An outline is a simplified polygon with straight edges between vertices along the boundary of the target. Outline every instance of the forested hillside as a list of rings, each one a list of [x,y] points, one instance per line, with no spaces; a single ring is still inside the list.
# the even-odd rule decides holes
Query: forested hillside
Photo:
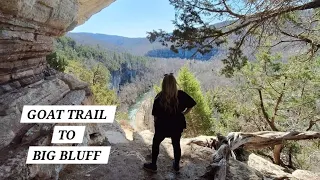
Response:
[[[320,60],[319,56],[308,60],[308,56],[302,55],[293,56],[284,63],[281,54],[272,55],[269,48],[261,48],[255,56],[255,61],[249,62],[239,70],[235,71],[232,78],[226,78],[221,75],[221,64],[210,62],[202,62],[196,61],[186,64],[176,75],[178,80],[179,88],[189,93],[198,103],[198,104],[187,117],[188,121],[188,128],[184,133],[185,136],[192,137],[203,134],[210,135],[217,133],[227,134],[231,132],[279,131],[309,131],[320,132],[320,127],[318,124],[320,116]],[[273,154],[267,149],[258,150],[253,152],[255,152],[270,159],[275,163],[279,163],[286,167],[295,169],[296,168],[306,169],[317,171],[320,160],[320,151],[319,140],[309,140],[311,141],[284,142],[280,148],[281,155],[277,159],[273,159],[273,155],[278,153],[273,150]],[[155,90],[159,93],[161,85],[155,85]]]
[[[79,45],[72,39],[68,37],[62,37],[55,40],[55,52],[47,57],[47,60],[52,67],[58,70],[73,74],[82,80],[91,84],[91,88],[96,95],[96,100],[98,104],[111,104],[115,102],[119,103],[121,109],[125,112],[128,107],[136,100],[139,95],[151,89],[154,83],[159,81],[166,72],[175,72],[184,64],[184,60],[157,59],[140,56],[135,56],[128,53],[121,53],[103,49],[98,46]]]
[[[229,48],[222,56],[215,50],[198,58],[210,59],[214,61],[183,60],[175,58],[160,59],[147,57],[135,56],[128,53],[109,51],[97,44],[93,46],[79,45],[69,38],[59,39],[57,49],[70,62],[77,62],[91,71],[95,72],[102,67],[107,68],[102,72],[108,72],[110,79],[104,78],[104,82],[110,82],[107,90],[113,93],[123,112],[127,112],[128,107],[133,104],[142,93],[153,89],[159,93],[161,79],[164,73],[174,72],[180,89],[184,90],[196,100],[198,104],[187,117],[188,128],[185,132],[184,136],[193,137],[199,135],[212,135],[218,133],[226,134],[239,131],[247,132],[264,131],[320,131],[319,123],[320,105],[320,67],[319,54],[317,50],[317,27],[314,23],[307,31],[310,36],[306,36],[302,39],[298,36],[291,36],[295,31],[284,32],[280,35],[267,33],[259,36],[262,31],[248,32],[250,36],[244,36],[247,29],[243,29],[244,32],[233,32],[224,36],[219,34],[220,30],[215,29],[218,35],[214,34],[214,38],[229,38],[230,42],[225,46]],[[315,140],[308,141],[293,141],[283,142],[267,149],[254,150],[254,152],[266,157],[276,164],[292,169],[300,168],[316,171],[320,157],[319,141]],[[293,13],[281,18],[288,18],[285,20],[291,22],[290,27],[292,27],[304,18],[319,19],[319,12],[315,11],[310,16],[301,18],[301,13]],[[152,49],[153,56],[178,57],[185,58],[183,51],[173,56],[169,50]],[[188,37],[177,37],[177,44],[184,40],[192,42]],[[160,39],[172,34],[163,34],[154,32]],[[70,67],[70,63],[65,70],[69,72]],[[177,46],[178,52],[184,48]],[[311,43],[306,45],[300,41]],[[214,43],[210,48],[217,47]],[[203,32],[197,32],[200,37]],[[313,37],[315,41],[308,41]],[[102,63],[99,67],[93,66]],[[120,45],[122,41],[115,43]],[[94,84],[91,89],[95,90]],[[110,88],[117,91],[114,93]],[[181,34],[173,34],[177,36]]]
[[[227,134],[228,132],[283,131],[293,134],[297,131],[307,131],[319,132],[320,112],[320,63],[319,59],[320,35],[319,27],[320,13],[319,9],[320,5],[319,0],[302,1],[298,0],[290,1],[251,1],[241,0],[237,3],[223,0],[211,1],[201,0],[179,1],[169,1],[175,9],[174,31],[166,32],[160,29],[149,32],[148,39],[152,42],[161,43],[165,45],[171,44],[171,50],[190,49],[196,48],[200,52],[204,52],[220,44],[226,45],[227,49],[226,57],[222,58],[223,66],[221,72],[224,76],[233,80],[232,86],[226,87],[214,86],[207,94],[208,104],[213,112],[211,119],[207,118],[202,122],[208,125],[202,132],[209,132],[213,129],[217,133]],[[319,140],[311,140],[309,141],[286,141],[269,146],[270,150],[266,148],[255,152],[266,157],[276,164],[292,169],[300,168],[318,171],[320,154]],[[225,24],[221,27],[214,27],[211,19],[230,20],[231,23]],[[258,147],[250,147],[254,149],[261,149]],[[203,113],[200,117],[207,117]]]
[[[84,65],[86,65],[89,69],[100,63],[106,67],[110,74],[110,87],[115,90],[118,90],[120,86],[131,81],[138,76],[142,76],[142,72],[143,73],[147,67],[147,62],[149,59],[145,57],[134,56],[130,54],[126,53],[120,53],[109,51],[102,49],[98,46],[92,46],[78,45],[75,41],[67,37],[63,37],[56,40],[56,53],[58,53],[60,57],[69,60],[76,60],[80,61]]]
[[[95,46],[98,44],[102,47],[109,50],[120,52],[126,52],[130,53],[134,55],[144,56],[146,52],[147,52],[154,49],[162,48],[161,44],[157,43],[153,44],[150,43],[147,38],[129,38],[120,36],[110,35],[101,34],[87,33],[67,33],[65,36],[70,37],[76,41],[77,43],[85,45],[91,45]]]

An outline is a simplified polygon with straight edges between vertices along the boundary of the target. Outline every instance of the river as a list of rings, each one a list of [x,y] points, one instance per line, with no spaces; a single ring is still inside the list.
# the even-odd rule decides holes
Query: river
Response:
[[[153,95],[153,89],[150,90],[145,93],[141,95],[137,98],[136,103],[135,103],[129,107],[128,111],[129,121],[130,124],[135,130],[136,126],[136,115],[141,106],[141,104],[151,96]]]

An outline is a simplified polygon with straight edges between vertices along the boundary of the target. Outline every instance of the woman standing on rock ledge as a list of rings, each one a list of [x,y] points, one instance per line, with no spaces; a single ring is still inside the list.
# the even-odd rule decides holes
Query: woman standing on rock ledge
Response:
[[[174,157],[173,168],[175,171],[179,171],[179,166],[181,154],[180,141],[181,135],[183,131],[186,127],[185,115],[197,104],[188,94],[181,90],[177,90],[177,83],[175,78],[171,72],[169,75],[165,73],[162,85],[162,90],[155,98],[152,111],[152,115],[154,116],[155,132],[153,139],[152,150],[152,162],[144,164],[144,169],[153,172],[157,172],[157,167],[156,163],[159,152],[159,147],[161,142],[167,137],[171,137],[173,147],[174,151]]]

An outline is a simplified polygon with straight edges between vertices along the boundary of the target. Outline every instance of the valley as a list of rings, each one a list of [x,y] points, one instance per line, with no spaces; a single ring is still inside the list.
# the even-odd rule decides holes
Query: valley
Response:
[[[134,139],[133,134],[145,130],[153,131],[153,117],[151,116],[152,100],[159,89],[160,82],[164,73],[173,72],[178,79],[179,84],[185,81],[195,83],[193,88],[199,88],[199,91],[194,94],[203,104],[198,111],[201,113],[200,117],[188,117],[210,122],[212,129],[206,129],[206,127],[195,127],[197,130],[184,133],[186,137],[193,137],[200,134],[211,134],[218,132],[227,133],[231,131],[247,131],[267,129],[263,123],[256,128],[255,122],[247,119],[255,118],[256,114],[240,115],[241,120],[237,123],[234,117],[239,116],[238,113],[248,113],[246,108],[252,108],[253,105],[247,101],[244,105],[241,98],[255,98],[255,93],[242,96],[237,96],[238,93],[247,94],[251,91],[239,92],[240,88],[244,88],[243,80],[237,79],[246,77],[246,71],[240,71],[241,75],[237,77],[228,78],[223,75],[221,70],[225,65],[221,60],[226,57],[225,50],[220,49],[217,54],[213,54],[209,59],[190,59],[172,58],[163,54],[162,58],[134,55],[128,52],[137,50],[125,49],[127,41],[133,41],[127,44],[135,42],[138,45],[131,47],[147,46],[143,49],[148,49],[145,39],[140,38],[133,39],[115,36],[86,34],[78,33],[69,33],[66,38],[70,42],[66,44],[73,44],[80,49],[88,49],[92,48],[90,57],[86,52],[82,53],[78,51],[77,54],[84,54],[84,56],[79,56],[79,60],[87,68],[92,68],[94,64],[100,64],[106,67],[110,77],[106,79],[108,86],[116,99],[118,104],[117,113],[117,120],[123,128],[128,139]],[[255,60],[251,64],[258,66],[259,60]],[[81,39],[87,39],[87,43],[81,43]],[[244,109],[240,110],[238,103],[242,104]],[[198,123],[195,119],[188,123]],[[70,39],[74,36],[77,36],[77,40]],[[86,45],[91,43],[99,43],[95,45]],[[242,121],[247,121],[245,126]],[[114,60],[121,63],[113,63]],[[189,75],[188,79],[182,79]],[[205,112],[204,109],[212,109]],[[98,56],[95,53],[103,54]],[[206,116],[208,119],[201,119]],[[150,43],[149,46],[155,46]],[[109,49],[109,45],[113,47]],[[258,54],[255,58],[259,58]],[[316,148],[312,144],[312,148]],[[101,98],[107,98],[102,96]]]

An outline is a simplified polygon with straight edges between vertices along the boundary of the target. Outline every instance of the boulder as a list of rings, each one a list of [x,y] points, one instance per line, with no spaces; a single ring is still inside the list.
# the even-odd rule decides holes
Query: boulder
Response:
[[[25,165],[29,145],[33,145],[46,146],[51,144],[52,133],[54,124],[20,124],[21,113],[24,105],[52,105],[56,104],[63,105],[69,105],[92,104],[91,97],[86,96],[87,85],[79,81],[69,77],[72,77],[67,75],[68,79],[64,81],[56,77],[49,80],[43,80],[38,82],[16,90],[8,92],[0,96],[0,132],[1,136],[0,143],[0,179],[58,179],[59,173],[65,166],[63,165]],[[86,126],[86,129],[83,141],[80,145],[106,145],[110,144],[105,135],[106,130],[103,124],[62,124],[65,125],[81,125]],[[57,146],[68,145],[70,144],[55,144]],[[113,129],[117,129],[115,126]],[[19,142],[17,140],[19,136]]]
[[[312,172],[304,170],[298,170],[300,169],[296,170],[292,173],[292,175],[293,177],[298,179],[301,180],[319,180],[320,178],[320,174],[316,174]]]
[[[58,78],[67,84],[71,90],[75,90],[84,89],[89,85],[87,83],[77,79],[77,78],[70,74],[60,73],[59,72]]]
[[[267,177],[275,179],[276,178],[292,178],[292,176],[290,173],[284,172],[287,171],[283,167],[276,165],[269,161],[259,156],[254,154],[250,154],[248,158],[248,163],[247,161],[248,166],[255,169],[263,174]]]
[[[256,170],[256,169],[249,166],[245,163],[235,160],[232,158],[230,158],[228,163],[229,167],[227,174],[227,180],[260,180],[264,179],[264,177],[262,173]]]
[[[64,97],[55,104],[58,105],[78,105],[82,104],[82,103],[85,99],[86,95],[85,97],[85,91],[83,90],[74,90],[76,91],[71,91],[64,96],[66,97]]]
[[[0,97],[0,119],[1,117],[0,126],[0,148],[1,148],[9,144],[18,133],[23,130],[26,124],[21,124],[20,121],[22,110],[24,105],[47,105],[54,104],[61,99],[66,94],[70,91],[69,87],[62,81],[58,79],[52,79],[54,80],[44,81],[39,84],[34,84],[27,87],[22,88],[18,90],[9,92],[1,96]]]

